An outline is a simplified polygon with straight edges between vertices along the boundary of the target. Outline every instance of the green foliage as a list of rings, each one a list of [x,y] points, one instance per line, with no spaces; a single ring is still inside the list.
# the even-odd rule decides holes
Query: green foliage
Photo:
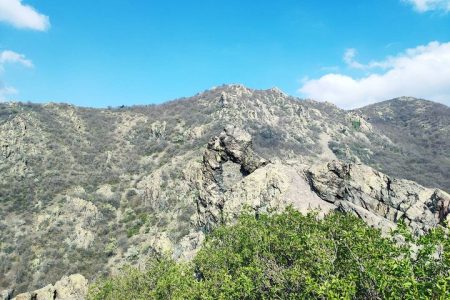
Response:
[[[276,215],[243,215],[235,225],[218,228],[207,239],[202,248],[191,263],[178,263],[166,258],[158,258],[151,260],[145,272],[129,268],[119,276],[98,281],[90,289],[89,299],[284,299],[448,299],[450,274],[449,250],[449,240],[443,229],[436,229],[416,240],[403,226],[395,233],[396,239],[406,240],[401,246],[391,238],[382,237],[380,231],[369,227],[356,217],[337,213],[331,214],[320,220],[313,214],[305,216],[292,209],[288,209],[283,213]],[[412,253],[409,243],[416,243],[418,250]]]
[[[183,299],[195,293],[196,282],[193,273],[189,273],[188,265],[178,264],[171,260],[166,258],[156,258],[148,262],[147,271],[143,272],[135,268],[129,267],[125,268],[119,276],[112,278],[106,279],[90,287],[90,292],[89,299],[161,299]]]
[[[352,126],[355,130],[359,130],[361,126],[361,122],[358,118],[357,120],[352,120]]]
[[[129,238],[139,233],[141,227],[147,222],[148,218],[149,217],[145,214],[140,214],[137,220],[135,214],[129,214],[125,220],[124,221],[129,224],[128,225],[127,230],[127,235]]]

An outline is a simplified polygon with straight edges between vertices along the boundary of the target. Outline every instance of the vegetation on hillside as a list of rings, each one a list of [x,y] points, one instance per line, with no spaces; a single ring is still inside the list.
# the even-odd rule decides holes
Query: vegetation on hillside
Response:
[[[400,98],[369,105],[358,110],[361,114],[365,115],[369,122],[392,141],[395,146],[382,149],[370,149],[375,153],[366,160],[362,157],[363,161],[388,174],[412,180],[427,186],[440,188],[449,191],[450,187],[448,178],[450,173],[450,107],[429,101],[410,98]]]
[[[403,226],[388,237],[383,237],[380,231],[369,227],[356,217],[340,213],[333,213],[322,219],[313,214],[305,216],[290,208],[280,214],[243,214],[235,225],[218,228],[209,237],[193,261],[188,263],[177,263],[170,259],[162,257],[152,259],[145,270],[126,268],[121,275],[97,281],[90,289],[89,300],[101,299],[448,299],[450,295],[450,242],[443,228],[438,228],[419,238],[413,238]]]
[[[241,86],[222,86],[190,97],[158,105],[151,105],[97,109],[60,104],[0,103],[0,289],[14,289],[17,293],[37,289],[72,273],[81,273],[91,280],[102,274],[108,274],[124,263],[137,264],[155,251],[148,243],[150,237],[171,242],[176,256],[181,254],[180,240],[190,232],[198,229],[196,222],[198,187],[194,182],[208,141],[230,123],[251,133],[255,152],[270,161],[301,161],[306,165],[315,162],[318,156],[328,153],[326,144],[340,160],[367,164],[391,176],[413,180],[422,185],[450,190],[450,116],[450,109],[439,104],[418,100],[399,101],[393,100],[356,111],[345,111],[326,103],[300,100],[273,90],[251,90]],[[94,223],[85,216],[79,202],[96,210]]]

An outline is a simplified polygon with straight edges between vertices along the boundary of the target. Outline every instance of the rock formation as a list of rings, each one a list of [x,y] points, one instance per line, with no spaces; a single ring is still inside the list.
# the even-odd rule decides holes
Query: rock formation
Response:
[[[232,223],[244,208],[256,212],[277,210],[289,205],[303,212],[313,209],[323,213],[337,209],[355,213],[372,225],[388,229],[403,217],[418,233],[443,222],[448,213],[448,195],[442,191],[424,188],[417,184],[450,191],[450,162],[448,154],[450,135],[450,108],[422,100],[392,100],[355,111],[342,110],[334,105],[310,100],[303,101],[285,94],[276,89],[256,90],[239,85],[228,85],[214,88],[189,98],[156,105],[100,109],[86,108],[63,104],[0,103],[0,289],[15,289],[15,294],[36,289],[57,280],[67,273],[83,273],[89,280],[101,273],[113,273],[124,264],[141,265],[156,252],[172,252],[175,258],[192,258],[208,231],[219,223]],[[355,164],[348,162],[367,164],[380,172]],[[414,180],[419,184],[398,180],[393,177]],[[344,166],[328,169],[327,163]],[[360,169],[365,171],[356,177]]]
[[[12,294],[12,290],[0,292],[1,300],[70,300],[84,300],[87,295],[88,285],[88,281],[80,274],[74,274],[69,276],[65,276],[60,280],[53,285],[50,284],[40,289],[30,292],[22,293],[18,295],[11,299]]]
[[[450,195],[438,189],[431,189],[423,187],[412,181],[396,179],[386,175],[367,166],[345,163],[338,161],[333,161],[328,163],[314,166],[307,171],[307,176],[313,190],[321,199],[334,204],[341,210],[353,212],[365,220],[368,224],[388,228],[401,219],[417,233],[422,233],[444,222],[448,217],[450,210]]]
[[[221,134],[211,139],[203,156],[202,178],[197,185],[199,197],[197,202],[198,214],[198,225],[206,231],[218,224],[225,223],[236,218],[244,206],[257,211],[284,207],[290,205],[303,212],[317,210],[321,213],[326,213],[331,210],[339,210],[353,213],[360,217],[370,225],[380,228],[384,231],[394,228],[396,223],[402,220],[413,229],[416,234],[420,234],[443,223],[448,218],[450,207],[450,196],[442,190],[426,188],[412,181],[393,178],[362,164],[347,163],[337,160],[316,164],[310,167],[299,162],[284,163],[277,161],[270,163],[255,153],[252,148],[252,138],[246,131],[229,125]]]
[[[212,225],[223,222],[223,214],[224,200],[223,193],[227,191],[226,179],[223,177],[232,176],[239,179],[249,175],[259,168],[268,164],[268,161],[262,158],[253,151],[251,137],[249,133],[233,126],[227,126],[221,134],[215,137],[209,142],[206,150],[203,156],[203,166],[202,171],[203,179],[199,186],[198,209],[202,217],[199,221],[199,225],[208,231]],[[227,162],[234,164],[239,168],[228,174],[224,174],[224,166]]]

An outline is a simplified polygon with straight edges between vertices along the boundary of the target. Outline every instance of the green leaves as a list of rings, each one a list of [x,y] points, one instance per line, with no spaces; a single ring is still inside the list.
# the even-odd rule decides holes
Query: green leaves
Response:
[[[209,237],[193,261],[187,264],[174,262],[169,259],[154,259],[143,273],[130,268],[121,276],[97,282],[91,289],[91,299],[122,299],[118,295],[126,295],[130,299],[302,299],[449,299],[449,241],[444,229],[437,229],[422,237],[415,238],[402,226],[394,233],[396,238],[406,242],[399,244],[389,237],[382,237],[380,231],[369,227],[356,217],[339,213],[333,213],[320,220],[315,214],[303,215],[289,207],[284,213],[271,215],[263,214],[256,217],[249,213],[242,215],[235,225],[216,229]],[[417,245],[411,256],[409,244],[413,244]]]

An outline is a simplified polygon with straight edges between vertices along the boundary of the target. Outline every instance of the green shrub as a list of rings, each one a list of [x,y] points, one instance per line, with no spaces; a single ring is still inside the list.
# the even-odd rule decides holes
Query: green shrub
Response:
[[[361,126],[361,122],[358,118],[358,120],[352,120],[352,126],[355,130],[359,130]]]
[[[367,299],[446,299],[450,296],[449,289],[450,271],[448,238],[443,229],[437,229],[422,237],[415,239],[402,227],[395,233],[398,239],[401,233],[406,241],[402,247],[390,238],[382,237],[380,231],[369,227],[356,217],[335,212],[320,220],[313,214],[304,216],[291,208],[278,215],[256,215],[244,214],[235,225],[218,228],[208,238],[192,263],[177,263],[167,258],[154,258],[144,272],[129,267],[119,276],[98,281],[90,289],[89,299]],[[418,247],[416,254],[412,256],[407,242],[414,242]]]

